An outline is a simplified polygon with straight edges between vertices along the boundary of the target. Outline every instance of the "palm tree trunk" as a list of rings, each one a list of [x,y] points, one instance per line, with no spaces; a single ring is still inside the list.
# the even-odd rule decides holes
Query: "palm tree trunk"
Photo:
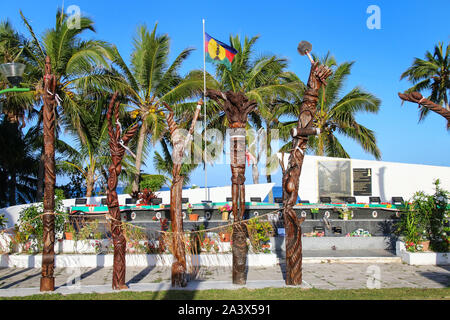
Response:
[[[95,183],[94,179],[94,175],[95,173],[90,170],[88,170],[86,182],[87,187],[86,192],[86,197],[92,197],[93,192]]]
[[[148,127],[146,122],[147,121],[143,120],[141,128],[140,127],[138,142],[136,153],[136,159],[135,164],[136,172],[132,185],[132,193],[135,193],[139,191],[140,173],[141,166],[142,162],[143,151],[145,139],[147,134]]]
[[[51,72],[51,67],[50,58],[46,57],[44,81],[44,93],[43,128],[45,159],[45,170],[44,201],[43,199],[44,214],[42,218],[43,226],[43,242],[42,265],[42,269],[40,285],[40,291],[54,291],[54,265],[55,219],[54,210],[55,206],[54,191],[55,183],[56,179],[55,174],[55,110],[56,78]]]
[[[125,153],[125,149],[122,145],[127,145],[129,141],[138,129],[138,124],[136,124],[121,137],[120,128],[118,125],[114,125],[112,121],[113,115],[115,119],[119,119],[119,102],[116,103],[117,91],[113,96],[110,102],[107,115],[108,123],[108,132],[110,141],[109,143],[112,163],[109,168],[109,172],[107,196],[107,204],[109,213],[111,216],[111,230],[114,248],[112,286],[113,290],[120,290],[129,288],[125,283],[126,267],[126,240],[123,229],[117,192],[118,177],[120,174],[122,167],[121,163]]]
[[[253,183],[255,184],[259,184],[259,176],[258,165],[257,163],[253,163],[252,166],[252,171]]]
[[[182,203],[181,201],[182,197],[183,177],[178,174],[182,166],[174,164],[173,174],[174,173],[172,186],[170,192],[170,213],[173,236],[172,243],[173,241],[173,252],[174,260],[171,271],[172,287],[178,287],[176,286],[185,287],[187,284],[187,270],[185,252],[185,245],[183,229]]]
[[[285,281],[287,285],[302,285],[302,252],[301,225],[305,218],[297,218],[294,208],[298,197],[299,181],[308,140],[308,136],[293,136],[293,145],[289,160],[288,166],[284,173],[282,182],[283,192],[283,214],[286,232],[285,238],[286,248],[286,279]],[[309,128],[313,128],[313,120],[317,109],[318,91],[331,72],[325,65],[312,64],[307,86],[300,109],[300,113],[297,126],[298,129]]]

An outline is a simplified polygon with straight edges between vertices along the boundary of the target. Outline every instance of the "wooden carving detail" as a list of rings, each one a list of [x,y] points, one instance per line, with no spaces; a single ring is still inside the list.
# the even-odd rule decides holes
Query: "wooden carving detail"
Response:
[[[231,91],[223,92],[211,89],[207,91],[207,96],[214,100],[221,106],[225,113],[231,129],[230,144],[231,169],[232,175],[232,209],[235,222],[242,221],[245,210],[245,153],[246,149],[245,138],[245,127],[247,123],[248,114],[256,108],[257,103],[247,98],[244,93]],[[246,284],[246,279],[245,272],[248,248],[246,242],[247,236],[247,230],[244,224],[233,224],[232,244],[233,264],[233,273],[232,280],[234,284]]]
[[[54,256],[55,230],[55,218],[54,214],[55,202],[54,198],[55,176],[55,126],[56,86],[57,82],[56,77],[52,74],[50,58],[46,56],[45,64],[43,104],[43,121],[44,155],[44,178],[45,182],[44,187],[44,198],[43,202],[44,214],[42,218],[43,224],[43,244],[42,267],[40,287],[40,291],[54,291]]]
[[[180,129],[174,119],[174,112],[168,104],[164,103],[169,112],[166,118],[169,128],[173,147],[172,156],[173,165],[172,172],[172,184],[170,190],[170,213],[173,236],[172,245],[174,258],[171,271],[172,287],[180,286],[184,288],[187,284],[187,273],[183,227],[182,200],[182,190],[184,177],[180,174],[181,170],[183,157],[186,146],[190,139],[194,131],[195,127],[203,102],[201,99],[198,104],[192,120],[191,126],[186,137]]]
[[[125,262],[126,246],[126,240],[122,228],[120,210],[118,196],[116,191],[118,180],[122,167],[121,162],[124,156],[126,146],[138,129],[138,123],[134,124],[121,138],[121,127],[119,121],[119,109],[120,101],[116,102],[118,94],[117,91],[113,96],[110,102],[107,115],[110,142],[109,143],[112,160],[109,171],[107,194],[107,202],[109,213],[112,217],[111,222],[111,230],[114,248],[112,289],[117,290],[126,289],[128,288],[125,282],[126,260]],[[113,116],[116,122],[112,122]]]
[[[293,208],[297,201],[299,186],[299,182],[304,156],[308,141],[308,135],[302,136],[296,134],[293,138],[293,148],[290,154],[288,166],[283,173],[282,185],[283,191],[283,214],[286,233],[285,239],[286,247],[286,285],[301,285],[302,281],[302,253],[301,230],[301,224],[305,218],[297,218],[296,214]],[[308,132],[313,126],[313,120],[315,116],[318,97],[318,92],[321,86],[326,84],[325,80],[331,75],[331,70],[325,66],[315,62],[311,67],[307,88],[300,109],[300,113],[296,132]]]
[[[450,110],[447,109],[435,103],[430,100],[425,98],[418,92],[412,92],[410,93],[398,93],[399,97],[404,101],[408,101],[411,102],[416,103],[424,107],[429,109],[445,118],[447,121],[447,129],[450,129]]]

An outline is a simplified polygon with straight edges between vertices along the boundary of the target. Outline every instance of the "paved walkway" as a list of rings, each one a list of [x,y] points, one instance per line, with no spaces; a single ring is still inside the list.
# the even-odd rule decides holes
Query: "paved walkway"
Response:
[[[450,287],[450,266],[411,266],[400,263],[355,263],[351,264],[341,263],[304,263],[303,268],[303,288],[331,289],[394,288],[399,287],[426,288],[441,288]],[[112,292],[111,286],[112,268],[57,268],[55,272],[56,292],[62,294],[95,292],[102,293]],[[23,296],[39,293],[40,269],[30,269],[4,268],[0,271],[0,296]],[[126,277],[131,291],[157,291],[170,289],[170,268],[164,267],[152,267],[144,268],[128,267]],[[231,284],[231,267],[202,267],[197,270],[195,277],[184,290],[223,289],[237,289],[243,287]],[[286,267],[282,264],[274,267],[251,267],[248,271],[246,288],[285,287],[284,276]]]

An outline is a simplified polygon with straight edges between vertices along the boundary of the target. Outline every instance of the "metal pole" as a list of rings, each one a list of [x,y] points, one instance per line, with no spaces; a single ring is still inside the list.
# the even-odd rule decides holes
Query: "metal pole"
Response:
[[[203,55],[204,73],[204,125],[204,145],[205,143],[204,152],[205,172],[205,200],[209,200],[207,184],[207,161],[206,155],[207,157],[206,148],[206,106],[207,102],[206,97],[206,57],[205,48],[203,48]],[[203,47],[205,46],[205,19],[202,20],[203,24]]]

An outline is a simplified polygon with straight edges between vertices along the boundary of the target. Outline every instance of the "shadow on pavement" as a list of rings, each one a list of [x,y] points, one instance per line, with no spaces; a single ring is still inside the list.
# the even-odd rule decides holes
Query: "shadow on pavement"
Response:
[[[421,272],[419,273],[420,275],[429,279],[435,282],[450,288],[450,266],[436,266],[445,270],[447,272]]]
[[[150,266],[145,268],[137,274],[131,279],[126,283],[129,287],[129,285],[134,283],[138,283],[146,277],[155,267],[154,266]]]
[[[0,289],[5,289],[10,288],[20,283],[28,280],[37,276],[41,275],[41,271],[39,269],[38,273],[31,275],[28,276],[24,278],[8,284],[2,287],[0,287]],[[34,268],[28,268],[24,270],[31,270]]]

